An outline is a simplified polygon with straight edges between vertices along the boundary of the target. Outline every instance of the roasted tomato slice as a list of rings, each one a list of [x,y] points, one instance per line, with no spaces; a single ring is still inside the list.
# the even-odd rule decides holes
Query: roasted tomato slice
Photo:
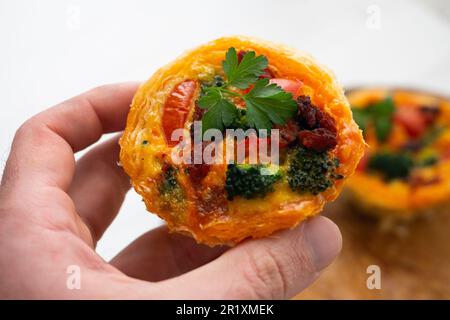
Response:
[[[302,82],[298,80],[294,80],[279,78],[272,78],[271,80],[270,78],[270,83],[274,83],[281,87],[281,88],[285,91],[292,94],[295,99],[299,94],[297,93],[302,85]]]
[[[171,141],[171,136],[173,131],[179,128],[183,128],[190,109],[191,102],[198,84],[192,80],[185,80],[174,87],[172,91],[169,95],[164,105],[162,120],[162,125],[167,144],[171,147],[176,145],[178,141]]]
[[[281,125],[275,125],[274,128],[279,130],[279,138],[278,142],[279,144],[279,148],[285,148],[289,146],[289,144],[293,143],[297,138],[298,133],[300,129],[296,121],[295,120],[291,120],[286,123],[287,124]]]
[[[394,118],[394,122],[404,127],[408,134],[412,138],[417,138],[421,136],[425,130],[427,125],[426,120],[419,109],[411,107],[399,107],[396,111]]]

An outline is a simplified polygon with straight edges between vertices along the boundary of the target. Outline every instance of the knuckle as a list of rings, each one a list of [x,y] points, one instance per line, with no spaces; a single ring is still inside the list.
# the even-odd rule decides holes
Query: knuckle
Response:
[[[110,88],[110,85],[106,84],[107,85],[99,85],[92,88],[88,90],[86,97],[90,97],[101,96],[105,91],[106,90]]]
[[[35,140],[39,141],[47,134],[45,130],[45,123],[40,119],[39,114],[27,120],[16,130],[14,138],[15,141],[31,140],[35,141]]]
[[[19,138],[23,136],[25,136],[29,134],[34,130],[36,126],[36,122],[34,117],[32,117],[21,124],[21,126],[16,130],[15,134],[15,138]]]
[[[268,249],[260,249],[262,250],[247,251],[243,270],[243,274],[248,290],[248,294],[251,298],[260,299],[277,299],[285,297],[286,289],[286,280],[287,274],[282,266],[283,258],[275,254]]]
[[[55,118],[53,114],[45,111],[34,116],[27,120],[16,130],[13,141],[13,144],[21,145],[25,142],[27,142],[27,145],[34,147],[55,143],[57,142],[55,139],[59,134],[57,130],[52,127],[51,123]]]

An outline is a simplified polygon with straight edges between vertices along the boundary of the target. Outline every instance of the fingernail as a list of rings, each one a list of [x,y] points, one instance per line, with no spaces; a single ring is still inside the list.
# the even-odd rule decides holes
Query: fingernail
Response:
[[[338,227],[330,219],[320,216],[318,216],[306,222],[304,228],[305,236],[305,240],[310,249],[312,258],[314,265],[318,271],[321,270],[327,266],[336,258],[340,251],[342,246],[342,237]]]

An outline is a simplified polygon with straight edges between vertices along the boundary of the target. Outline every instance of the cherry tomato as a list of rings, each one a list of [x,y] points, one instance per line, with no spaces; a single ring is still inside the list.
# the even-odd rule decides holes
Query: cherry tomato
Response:
[[[398,107],[394,115],[394,119],[395,123],[404,127],[408,134],[412,138],[416,138],[422,135],[426,128],[426,120],[423,116],[419,109],[412,107]]]
[[[294,80],[279,78],[272,78],[271,80],[270,78],[270,83],[274,83],[281,87],[281,88],[285,91],[292,94],[295,99],[299,94],[297,93],[302,85],[302,82],[298,80]]]
[[[171,136],[173,131],[180,128],[183,128],[190,109],[191,102],[197,86],[196,82],[192,80],[185,80],[174,87],[172,91],[169,95],[164,105],[162,120],[162,125],[168,146],[174,146],[179,142],[175,141],[171,141]]]

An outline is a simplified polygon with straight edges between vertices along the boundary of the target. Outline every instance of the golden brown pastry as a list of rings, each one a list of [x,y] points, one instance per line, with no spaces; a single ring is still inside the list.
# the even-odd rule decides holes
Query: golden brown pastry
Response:
[[[125,131],[120,141],[121,149],[120,160],[135,189],[143,198],[148,210],[164,219],[171,230],[191,235],[200,243],[233,245],[249,237],[264,237],[280,229],[293,227],[303,220],[320,212],[326,202],[334,200],[339,194],[346,179],[352,175],[364,151],[364,145],[361,132],[353,120],[351,110],[342,90],[331,73],[309,56],[286,47],[247,37],[228,37],[213,41],[188,52],[156,72],[137,92],[132,103]],[[190,137],[195,129],[194,120],[203,125],[202,129],[214,129],[223,133],[227,129],[260,129],[278,132],[278,136],[264,136],[258,131],[236,141],[245,147],[256,140],[257,146],[278,144],[279,163],[264,164],[259,162],[249,164],[220,162],[211,164],[177,163],[172,156],[182,149],[182,139]],[[188,146],[205,151],[212,144],[222,151],[230,140],[226,137],[218,142],[191,142]],[[185,135],[180,140],[173,140],[173,133],[183,127]],[[249,154],[245,153],[244,159],[249,161]]]
[[[411,90],[377,88],[356,89],[347,94],[353,109],[355,119],[364,131],[364,136],[368,145],[364,157],[361,161],[356,172],[347,185],[354,201],[366,211],[389,217],[410,218],[416,214],[447,207],[450,199],[450,100],[432,94]]]

